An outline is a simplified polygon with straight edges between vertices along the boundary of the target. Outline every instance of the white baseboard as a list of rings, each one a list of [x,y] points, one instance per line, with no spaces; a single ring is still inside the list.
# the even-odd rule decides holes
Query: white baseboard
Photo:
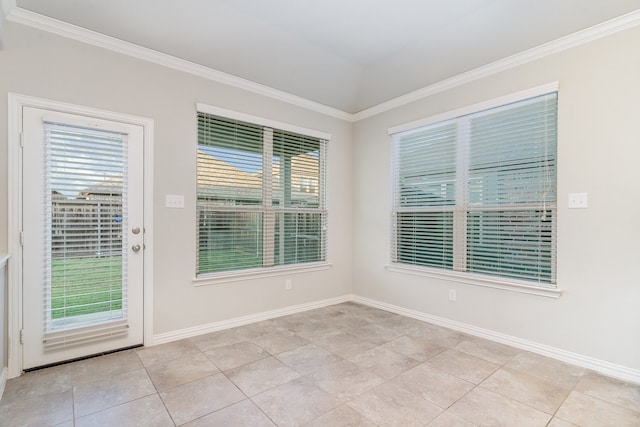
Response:
[[[2,397],[5,389],[8,378],[8,371],[7,367],[3,367],[2,371],[0,373],[0,401]]]
[[[608,376],[631,382],[640,383],[640,370],[630,368],[549,346],[474,326],[440,317],[367,298],[354,295],[353,301],[359,303],[434,324],[479,337],[511,346],[596,371]]]
[[[155,345],[165,343],[231,328],[266,320],[311,310],[354,300],[354,296],[350,294],[339,297],[332,298],[283,308],[254,314],[198,326],[160,334],[154,335],[152,344],[145,343],[145,345]]]
[[[153,336],[153,342],[144,345],[156,345],[262,321],[288,315],[351,301],[377,308],[458,331],[475,336],[511,346],[596,371],[608,376],[635,383],[640,383],[640,370],[630,368],[590,357],[486,329],[394,305],[355,295],[344,295],[344,296],[317,301],[249,315],[165,333],[158,334]],[[4,388],[6,378],[6,368],[0,377],[0,393]]]

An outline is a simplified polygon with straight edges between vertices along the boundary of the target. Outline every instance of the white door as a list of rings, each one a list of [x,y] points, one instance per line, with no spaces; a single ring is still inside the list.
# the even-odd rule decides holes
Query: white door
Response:
[[[23,107],[22,197],[23,201],[23,370],[143,343],[143,252],[144,248],[143,201],[143,128],[139,126],[27,107]]]

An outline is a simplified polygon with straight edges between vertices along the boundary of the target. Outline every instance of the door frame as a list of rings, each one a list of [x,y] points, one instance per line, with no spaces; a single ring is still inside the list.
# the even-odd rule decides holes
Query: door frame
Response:
[[[8,378],[13,378],[21,375],[23,367],[23,346],[21,342],[21,332],[23,328],[23,312],[22,271],[23,261],[21,240],[22,218],[22,135],[23,121],[22,116],[23,106],[137,125],[143,127],[143,187],[144,199],[143,203],[145,235],[143,294],[143,345],[153,345],[153,163],[153,149],[154,123],[153,119],[71,104],[13,93],[8,93],[8,247],[11,257],[8,262],[7,328],[8,332]]]

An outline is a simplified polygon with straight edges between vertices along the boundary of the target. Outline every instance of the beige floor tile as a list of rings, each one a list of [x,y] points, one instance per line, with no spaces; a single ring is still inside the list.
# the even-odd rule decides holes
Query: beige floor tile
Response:
[[[354,398],[368,391],[384,382],[382,378],[371,372],[361,369],[352,362],[346,360],[325,367],[309,375],[308,378],[312,379],[318,386],[337,397],[343,402]]]
[[[344,330],[351,330],[360,328],[369,325],[371,322],[361,317],[354,315],[347,314],[349,315],[334,316],[326,320],[331,324],[332,327],[338,328]]]
[[[367,419],[361,414],[348,406],[343,405],[305,425],[305,427],[378,427],[373,422]]]
[[[523,373],[519,371],[503,368],[481,383],[481,387],[502,395],[509,398],[546,413],[553,415],[560,406],[571,390],[559,387],[549,382]]]
[[[80,361],[74,363],[71,372],[73,385],[78,385],[87,382],[92,382],[102,378],[108,378],[120,374],[144,368],[136,350],[128,350],[97,357],[95,357]]]
[[[640,413],[627,408],[610,403],[591,396],[586,395],[574,390],[565,401],[556,414],[556,417],[582,427],[636,427],[640,426]]]
[[[26,373],[19,377],[8,380],[2,397],[1,403],[17,402],[30,399],[47,394],[58,393],[63,393],[72,389],[72,384],[71,369],[70,365],[63,365],[54,367],[30,372]]]
[[[324,367],[343,360],[342,358],[323,348],[313,345],[307,345],[282,353],[277,356],[278,359],[304,376]]]
[[[640,413],[640,385],[628,383],[592,372],[586,372],[575,388],[575,390],[584,394],[598,398],[602,400],[622,406]]]
[[[138,369],[138,370],[115,375],[107,379],[100,378],[93,382],[81,383],[73,388],[75,418],[87,415],[156,393],[156,390],[151,381],[145,369]]]
[[[249,324],[235,328],[236,334],[245,338],[245,340],[255,340],[266,335],[272,334],[277,332],[284,331],[278,327],[277,322],[273,319],[263,321]]]
[[[137,351],[139,357],[145,367],[152,366],[156,364],[166,363],[170,361],[184,357],[190,357],[202,351],[190,340],[186,339],[182,340],[158,345],[150,347],[144,347],[138,350]]]
[[[370,324],[360,328],[349,330],[350,334],[361,338],[379,345],[384,344],[400,337],[402,333],[396,330],[385,327],[379,324]]]
[[[373,348],[377,347],[377,344],[361,337],[343,332],[339,332],[323,338],[314,343],[344,358],[349,358],[361,353],[365,352]]]
[[[199,353],[192,357],[176,359],[165,363],[152,365],[146,369],[157,390],[160,391],[190,382],[218,373],[219,371],[218,367],[203,354]]]
[[[626,426],[640,427],[640,386],[605,377],[578,367],[428,323],[351,302],[321,308],[152,347],[130,350],[36,371],[8,381],[0,406],[0,426],[14,427],[21,425],[68,427],[88,425],[169,425],[187,423],[192,426],[272,427],[277,424],[334,427],[388,425],[444,427],[503,426],[589,427]],[[261,401],[264,411],[251,400]]]
[[[430,330],[429,324],[425,322],[404,316],[397,315],[393,317],[376,323],[379,325],[395,331],[402,335],[417,335],[422,334]]]
[[[323,338],[329,335],[336,333],[335,328],[331,325],[325,322],[315,321],[311,320],[300,324],[293,329],[292,332],[301,337],[313,341],[318,340]]]
[[[426,425],[429,427],[477,427],[476,425],[456,415],[451,414],[450,412],[446,411],[441,414],[428,424]]]
[[[427,323],[425,323],[420,329],[416,328],[408,331],[406,335],[425,339],[435,345],[438,345],[449,348],[453,348],[465,340],[470,338],[470,336],[450,329]]]
[[[348,359],[362,369],[368,370],[385,379],[390,379],[418,365],[419,361],[384,347],[380,346],[373,349]]]
[[[317,386],[311,381],[305,378],[299,378],[264,392],[252,398],[253,402],[279,427],[298,426],[308,422],[332,410],[341,404],[338,399]]]
[[[270,355],[263,349],[252,342],[248,341],[239,342],[214,348],[203,353],[222,370],[224,371],[238,367],[254,361],[262,359]]]
[[[162,401],[157,394],[153,395],[123,404],[94,414],[79,418],[75,422],[75,427],[103,427],[122,426],[151,427],[173,427],[174,424],[165,407]]]
[[[549,424],[548,423],[547,427],[579,427],[572,423],[570,423],[561,419],[557,418],[553,418]]]
[[[443,411],[435,405],[392,383],[386,383],[347,403],[348,406],[359,412],[368,419],[381,426],[394,426],[403,427],[424,426]]]
[[[226,372],[227,376],[248,396],[253,396],[257,394],[300,377],[300,374],[273,357],[268,357],[230,370]]]
[[[245,399],[243,393],[230,381],[224,375],[220,373],[161,392],[160,396],[174,421],[178,426]]]
[[[438,370],[425,364],[421,364],[416,367],[393,379],[392,382],[408,390],[425,399],[434,403],[443,409],[447,408],[475,387],[475,385],[454,376]]]
[[[461,342],[454,348],[457,350],[490,362],[495,364],[502,365],[506,363],[522,351],[499,343],[479,338],[472,337]]]
[[[425,361],[446,350],[446,347],[437,344],[419,337],[403,336],[383,345],[388,348],[398,353],[405,355],[421,362]]]
[[[552,417],[542,412],[488,390],[478,387],[470,392],[450,407],[449,412],[481,427],[544,427]]]
[[[395,318],[399,317],[399,315],[394,313],[379,309],[371,307],[365,306],[360,306],[357,310],[357,315],[362,318],[372,323],[376,323]]]
[[[249,400],[247,399],[190,422],[184,425],[186,427],[210,427],[214,426],[227,427],[273,427],[275,426],[263,412],[259,409]]]
[[[553,359],[540,355],[528,352],[522,352],[516,356],[504,366],[508,368],[517,370],[536,377],[553,383],[561,387],[571,389],[576,385],[586,370],[580,367],[575,366]]]
[[[448,349],[425,362],[426,364],[470,382],[478,384],[488,377],[500,367],[497,365],[479,358],[452,349]]]
[[[308,344],[310,341],[291,332],[287,331],[279,331],[281,332],[270,333],[253,339],[253,342],[271,354],[274,355]]]
[[[4,427],[29,426],[38,427],[63,423],[73,420],[73,398],[71,389],[64,392],[56,392],[48,394],[39,393],[27,398],[10,402],[5,401],[4,396],[0,402],[0,426]],[[45,383],[42,388],[46,388]]]
[[[206,334],[190,338],[191,342],[204,352],[211,350],[217,347],[225,346],[237,343],[248,339],[237,333],[237,328],[232,328]]]

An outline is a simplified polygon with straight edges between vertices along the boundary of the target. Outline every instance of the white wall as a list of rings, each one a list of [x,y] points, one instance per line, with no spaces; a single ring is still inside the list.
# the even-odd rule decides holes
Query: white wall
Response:
[[[640,370],[640,269],[636,268],[640,257],[640,195],[636,187],[640,180],[640,56],[640,27],[423,99],[419,101],[352,124],[254,94],[8,22],[5,34],[6,49],[0,51],[0,116],[0,129],[7,129],[7,92],[12,92],[152,118],[155,122],[154,267],[154,335],[233,318],[353,293],[358,295]],[[558,300],[388,272],[390,232],[390,154],[388,127],[557,80],[560,84],[559,107],[559,188],[558,283],[565,292]],[[329,155],[330,261],[334,264],[330,270],[293,276],[293,291],[284,291],[284,278],[272,278],[200,287],[191,284],[195,268],[195,102],[201,102],[332,133]],[[7,132],[0,132],[0,253],[7,251]],[[567,193],[588,191],[590,207],[586,210],[567,210]],[[164,194],[185,194],[186,207],[183,211],[163,208]],[[458,302],[447,302],[448,289],[457,289]]]
[[[354,293],[364,297],[507,335],[631,368],[640,369],[640,192],[640,53],[640,28],[635,28],[447,91],[356,123],[354,133]],[[557,277],[559,287],[565,291],[561,298],[554,299],[468,285],[386,271],[390,250],[390,145],[387,128],[539,85],[559,80],[558,264]],[[589,208],[585,210],[568,210],[567,203],[568,192],[589,192]],[[457,289],[457,302],[448,302],[448,289]]]
[[[150,118],[155,121],[154,159],[154,324],[153,331],[155,335],[276,309],[351,294],[351,196],[352,132],[351,125],[340,120],[221,84],[9,22],[6,26],[6,48],[0,51],[0,103],[0,129],[7,129],[7,93],[11,92]],[[285,291],[285,277],[266,278],[217,285],[194,287],[196,239],[196,101],[333,134],[329,149],[329,257],[332,267],[324,271],[291,275],[294,290]],[[7,251],[7,132],[0,132],[0,170],[2,174],[0,189],[0,253]],[[186,209],[168,209],[163,206],[165,194],[185,194]],[[27,165],[24,173],[39,173]]]

